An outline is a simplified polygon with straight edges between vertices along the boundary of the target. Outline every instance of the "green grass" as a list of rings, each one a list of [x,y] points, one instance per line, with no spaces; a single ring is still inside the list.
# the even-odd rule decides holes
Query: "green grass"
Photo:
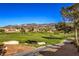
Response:
[[[61,42],[61,40],[63,40],[65,38],[63,33],[56,34],[52,33],[40,33],[36,32],[38,33],[29,32],[27,33],[23,33],[25,34],[19,33],[0,33],[0,42],[2,42],[12,40],[17,40],[21,43],[25,43],[25,41],[30,40],[34,40],[40,42],[47,42],[47,44],[55,44]]]

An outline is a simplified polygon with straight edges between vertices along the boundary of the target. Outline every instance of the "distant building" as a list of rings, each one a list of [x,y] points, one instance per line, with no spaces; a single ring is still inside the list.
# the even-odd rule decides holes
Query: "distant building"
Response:
[[[12,28],[14,27],[10,27],[8,28],[4,28],[5,32],[8,33],[19,32],[20,32],[20,29]]]
[[[25,32],[29,32],[29,29],[25,29]]]

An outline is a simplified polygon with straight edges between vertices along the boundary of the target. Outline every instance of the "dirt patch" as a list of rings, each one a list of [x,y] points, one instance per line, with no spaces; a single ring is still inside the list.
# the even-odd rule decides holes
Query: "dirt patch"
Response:
[[[34,47],[22,45],[6,45],[7,47],[8,48],[6,54],[5,52],[5,56],[10,56],[16,53],[22,52],[26,51],[29,52],[35,49],[34,48]]]

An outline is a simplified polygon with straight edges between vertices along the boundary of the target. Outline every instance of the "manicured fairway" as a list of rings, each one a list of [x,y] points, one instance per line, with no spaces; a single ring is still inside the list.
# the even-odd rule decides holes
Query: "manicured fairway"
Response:
[[[25,43],[25,41],[30,40],[34,40],[40,42],[47,42],[47,44],[53,44],[58,43],[62,40],[64,39],[64,34],[62,33],[58,34],[50,33],[37,33],[29,32],[27,33],[0,33],[0,42],[2,42],[12,40],[17,40],[21,43]]]

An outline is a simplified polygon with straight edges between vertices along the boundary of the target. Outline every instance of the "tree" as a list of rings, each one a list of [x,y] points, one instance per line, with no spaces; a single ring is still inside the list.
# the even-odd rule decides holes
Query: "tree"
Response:
[[[29,32],[33,32],[34,31],[34,27],[30,27],[29,30]]]
[[[79,46],[78,35],[77,31],[78,32],[77,30],[78,28],[79,15],[79,6],[78,8],[79,4],[75,4],[73,5],[68,7],[64,7],[61,9],[61,13],[62,15],[65,19],[66,20],[72,21],[74,26],[75,35],[75,39],[77,46]]]
[[[6,31],[4,29],[0,29],[0,32],[4,33]]]
[[[25,33],[25,29],[23,28],[21,28],[20,32],[24,34]]]
[[[56,29],[59,31],[63,31],[65,33],[70,33],[73,29],[74,28],[69,25],[65,25],[68,23],[60,22],[59,23],[55,25]]]
[[[55,29],[59,30],[59,31],[64,29],[64,24],[65,26],[64,22],[60,22],[54,26],[57,28]]]

